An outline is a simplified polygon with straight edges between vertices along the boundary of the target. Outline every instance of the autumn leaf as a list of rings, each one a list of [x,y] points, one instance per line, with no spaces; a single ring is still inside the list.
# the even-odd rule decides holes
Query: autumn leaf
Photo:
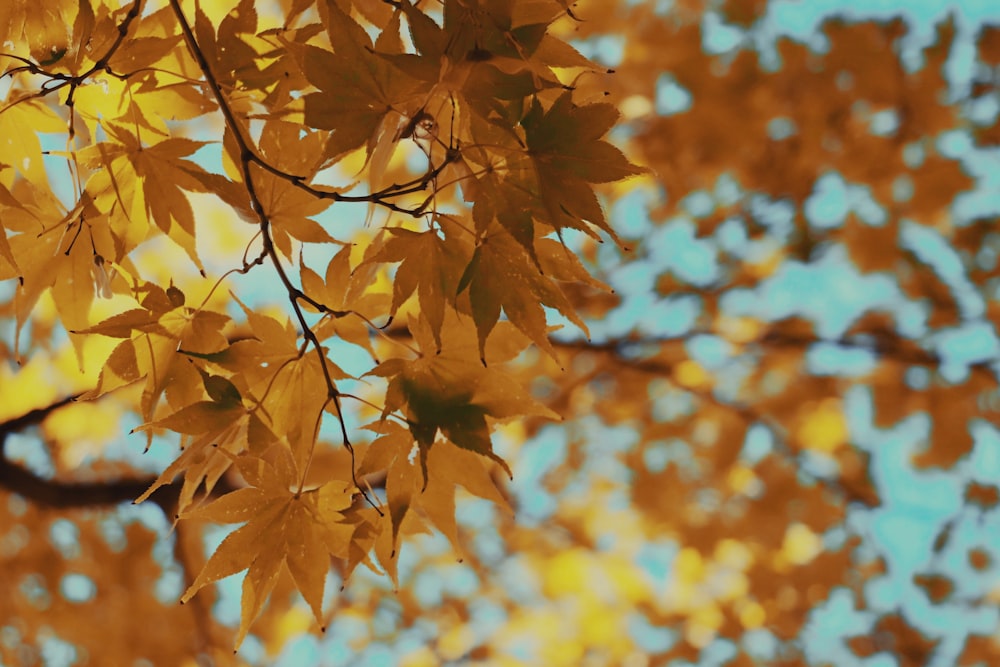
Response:
[[[184,138],[167,138],[151,146],[143,146],[131,131],[120,128],[113,128],[114,141],[97,144],[80,153],[82,161],[92,168],[98,169],[87,183],[87,189],[103,212],[118,206],[133,223],[150,220],[185,251],[200,270],[204,271],[195,246],[195,214],[184,191],[199,192],[205,191],[201,176],[205,171],[194,162],[182,158],[197,151],[203,143]]]
[[[427,457],[439,432],[456,445],[491,459],[510,474],[507,464],[493,452],[487,418],[504,419],[520,414],[554,415],[534,401],[512,378],[481,363],[486,354],[481,347],[478,360],[471,323],[449,310],[442,338],[442,352],[436,352],[437,344],[431,326],[425,319],[411,320],[410,327],[422,351],[421,356],[411,361],[398,358],[385,361],[371,371],[372,375],[390,378],[383,415],[403,409],[412,435],[418,446],[424,486],[428,478]],[[511,353],[504,340],[516,335],[504,329],[491,350],[490,358]]]
[[[251,486],[233,491],[206,505],[184,513],[182,518],[207,520],[223,523],[246,523],[226,537],[181,598],[186,603],[204,586],[243,570],[248,570],[243,585],[240,625],[234,645],[239,647],[273,588],[282,565],[286,565],[298,588],[309,605],[318,623],[323,624],[322,603],[326,572],[329,568],[329,553],[324,545],[330,534],[342,534],[346,528],[339,511],[350,506],[352,486],[345,482],[331,482],[317,489],[298,491],[299,475],[289,451],[278,444],[261,457],[228,455],[244,478]]]
[[[440,351],[441,333],[446,307],[455,305],[455,299],[463,269],[469,261],[468,249],[458,240],[462,233],[448,218],[439,218],[441,233],[435,229],[419,232],[397,227],[390,228],[388,239],[378,252],[366,259],[364,263],[385,262],[401,262],[394,277],[392,302],[390,317],[394,315],[413,293],[417,293],[422,313],[426,316]]]
[[[548,214],[547,221],[556,229],[571,227],[595,235],[583,222],[588,222],[617,239],[590,184],[612,182],[642,173],[641,169],[628,162],[620,150],[601,138],[617,120],[619,112],[612,104],[575,105],[570,92],[565,92],[546,110],[536,98],[522,121],[528,152],[536,174],[540,197]]]
[[[406,121],[399,111],[417,103],[421,85],[375,55],[372,41],[362,28],[335,3],[323,3],[323,19],[334,53],[309,45],[302,50],[303,69],[308,79],[320,91],[304,96],[305,123],[311,127],[332,131],[324,152],[328,163],[336,162],[349,152],[364,146],[369,159],[380,142],[393,141],[396,127],[382,127],[386,123],[402,126]]]
[[[202,380],[181,350],[203,355],[218,353],[228,347],[228,341],[221,331],[230,322],[227,316],[211,311],[186,307],[184,294],[174,285],[165,290],[149,282],[141,287],[141,307],[119,313],[93,326],[74,332],[83,335],[95,334],[125,339],[115,347],[102,370],[96,387],[82,396],[83,400],[93,400],[112,390],[144,378],[146,382],[140,402],[140,412],[145,422],[150,422],[162,394],[167,390],[185,404],[197,399],[185,400],[178,397],[199,397],[202,391]],[[146,441],[151,445],[151,433]]]
[[[350,262],[351,246],[345,246],[330,259],[323,279],[300,260],[300,273],[303,290],[314,300],[322,304],[327,312],[324,319],[314,327],[314,332],[321,341],[335,336],[340,339],[366,349],[374,359],[376,354],[372,344],[371,321],[386,312],[387,296],[383,293],[371,293],[366,290],[370,273],[364,263],[352,272]]]
[[[486,341],[500,317],[501,308],[513,324],[541,348],[555,358],[555,351],[548,339],[546,320],[542,305],[554,308],[586,332],[587,328],[558,285],[540,271],[531,260],[525,249],[506,233],[494,233],[484,238],[476,249],[457,286],[460,293],[468,288],[472,312],[478,334],[480,352],[484,365]]]
[[[256,179],[256,189],[260,202],[268,209],[275,246],[288,258],[294,257],[290,237],[302,242],[311,243],[338,243],[335,239],[313,218],[327,209],[332,201],[328,199],[319,199],[297,188],[287,181],[266,173]]]

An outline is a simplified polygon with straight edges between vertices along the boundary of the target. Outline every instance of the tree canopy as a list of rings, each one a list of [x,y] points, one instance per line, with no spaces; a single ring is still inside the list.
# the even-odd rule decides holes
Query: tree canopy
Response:
[[[0,664],[648,665],[991,664],[997,660],[998,388],[1000,16],[931,2],[830,13],[814,3],[756,0],[650,2],[538,0],[15,0],[0,7],[0,584]]]

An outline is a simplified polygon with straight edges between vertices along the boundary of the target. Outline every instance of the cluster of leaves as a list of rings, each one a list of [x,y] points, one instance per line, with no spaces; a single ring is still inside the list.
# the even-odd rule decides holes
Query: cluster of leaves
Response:
[[[17,665],[54,634],[109,663],[156,655],[156,664],[184,664],[215,645],[230,648],[239,592],[208,583],[245,568],[242,622],[260,612],[241,657],[260,665],[321,616],[331,656],[346,636],[357,663],[390,645],[399,664],[733,664],[850,664],[888,653],[904,665],[997,663],[998,508],[996,335],[1000,240],[987,160],[1000,138],[1000,29],[946,18],[924,34],[917,20],[826,17],[810,40],[780,36],[767,0],[652,2],[285,0],[274,8],[234,0],[106,6],[85,2],[47,3],[44,15],[18,1],[0,8],[8,86],[0,126],[9,165],[0,172],[0,264],[11,290],[0,311],[14,322],[3,355],[29,361],[0,385],[0,437],[26,431],[51,455],[51,479],[3,457],[0,473],[0,558],[14,594],[0,599],[0,657]],[[129,400],[156,455],[164,433],[181,432],[185,449],[148,479],[135,463],[114,460],[114,434],[89,432]],[[182,518],[160,542],[132,522],[117,536],[108,515],[79,509],[131,500],[148,491],[148,501]],[[636,251],[623,259],[595,193],[622,195],[618,232]],[[566,43],[571,37],[621,56],[609,78]],[[604,185],[636,171],[603,137],[618,115],[625,117],[613,139],[655,175]],[[252,296],[262,274],[287,295],[285,311],[261,308]],[[109,358],[98,377],[76,375],[56,321],[84,360]],[[545,306],[594,333],[546,337]],[[471,520],[456,484],[500,510]],[[843,188],[832,210],[819,205],[830,182]],[[245,256],[220,267],[210,244]],[[72,585],[82,574],[97,583],[90,599]],[[321,592],[326,581],[353,580],[339,595]],[[201,541],[222,542],[205,566]],[[617,287],[601,293],[587,269]],[[83,630],[90,617],[114,633]],[[205,201],[237,212],[223,219]],[[448,539],[413,534],[428,526]]]
[[[136,405],[149,446],[162,430],[182,435],[182,451],[139,500],[182,478],[175,514],[180,521],[247,522],[224,540],[181,599],[216,580],[246,569],[238,646],[285,566],[322,626],[324,583],[333,557],[346,577],[361,562],[395,576],[400,533],[428,521],[455,541],[455,485],[503,503],[490,467],[509,468],[491,449],[494,422],[552,413],[538,404],[503,367],[532,343],[552,355],[543,305],[585,328],[561,286],[574,281],[600,287],[561,241],[565,231],[612,234],[593,187],[639,173],[604,137],[619,115],[612,105],[579,98],[569,77],[601,70],[548,29],[555,20],[573,20],[560,0],[423,3],[354,1],[291,2],[276,25],[266,24],[253,0],[242,0],[216,22],[201,3],[68,1],[47,4],[43,25],[27,2],[10,4],[0,38],[8,96],[0,113],[0,134],[6,141],[0,188],[0,279],[15,281],[16,355],[40,345],[38,330],[26,344],[20,335],[43,297],[50,297],[83,365],[88,336],[117,339],[95,387],[78,397],[89,402],[124,387],[141,387]],[[241,305],[242,322],[204,302],[194,306],[179,285],[157,283],[139,258],[143,248],[167,237],[206,276],[197,243],[203,227],[190,196],[213,195],[256,229],[240,260],[214,285],[239,290],[238,275],[271,270],[286,293],[290,321]],[[378,210],[392,213],[376,232],[359,235],[325,212],[353,203],[373,221]],[[320,435],[323,419],[337,420],[350,459],[327,464]],[[338,383],[352,378],[337,360],[368,356],[366,397],[344,393]],[[128,304],[95,324],[90,311],[99,296]],[[192,131],[202,120],[222,133],[222,142],[201,142]],[[38,132],[62,134],[66,147],[56,151],[39,141]],[[355,457],[351,439],[367,432],[373,440]],[[393,341],[376,359],[375,337]],[[306,264],[305,255],[326,263],[319,273]],[[350,423],[352,415],[374,418],[365,425]]]

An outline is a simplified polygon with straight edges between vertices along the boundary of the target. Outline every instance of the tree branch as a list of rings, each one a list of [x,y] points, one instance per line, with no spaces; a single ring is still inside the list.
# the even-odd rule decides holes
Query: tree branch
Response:
[[[4,458],[0,460],[0,487],[17,494],[37,505],[48,508],[61,509],[109,506],[132,501],[140,495],[155,481],[155,477],[129,480],[86,482],[68,482],[40,477],[27,469]],[[162,507],[166,495],[172,495],[176,502],[177,491],[161,494],[160,491],[169,491],[169,487],[164,487],[155,494],[154,502]]]

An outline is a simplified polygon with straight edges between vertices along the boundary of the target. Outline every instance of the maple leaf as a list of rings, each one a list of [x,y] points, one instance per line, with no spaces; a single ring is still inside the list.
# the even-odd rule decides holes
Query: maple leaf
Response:
[[[530,57],[546,27],[546,22],[512,28],[510,14],[512,6],[497,5],[485,10],[475,4],[445,6],[443,27],[407,1],[401,4],[410,28],[410,35],[419,54],[397,53],[380,55],[410,76],[434,85],[422,109],[442,109],[450,95],[458,96],[478,116],[492,122],[498,118],[511,119],[520,111],[520,101],[541,89],[560,85],[557,78],[545,64]]]
[[[548,339],[546,321],[543,305],[556,309],[586,333],[588,329],[556,282],[541,272],[521,245],[507,233],[497,231],[484,237],[478,246],[459,283],[459,293],[468,288],[472,314],[478,334],[480,354],[484,365],[486,341],[500,317],[501,308],[513,324],[541,348],[555,358],[555,351]],[[568,272],[560,276],[579,278],[576,268]]]
[[[0,145],[3,149],[3,161],[22,174],[29,182],[41,184],[47,182],[48,177],[42,157],[42,149],[39,134],[44,133],[66,132],[66,122],[40,100],[26,99],[6,106],[0,114]]]
[[[522,121],[528,152],[537,176],[539,195],[548,213],[547,220],[556,229],[573,227],[596,237],[593,231],[580,221],[586,221],[617,239],[590,184],[616,181],[644,172],[627,160],[619,149],[600,139],[612,127],[620,114],[613,105],[601,103],[578,106],[572,100],[572,92],[564,92],[546,111],[537,97]]]
[[[147,499],[160,487],[173,483],[178,475],[184,475],[178,498],[178,511],[182,512],[194,502],[195,494],[203,485],[206,494],[210,494],[220,478],[230,468],[232,461],[228,454],[247,450],[256,454],[265,450],[277,438],[255,412],[247,409],[240,403],[209,401],[197,401],[162,419],[137,427],[136,431],[151,431],[155,429],[165,429],[184,435],[182,452],[134,502],[139,503]]]
[[[130,131],[111,126],[107,129],[116,141],[96,144],[80,151],[81,162],[96,170],[87,183],[86,188],[102,211],[107,211],[118,204],[133,223],[150,219],[169,237],[186,251],[199,270],[204,271],[195,246],[195,214],[184,191],[205,192],[204,170],[194,162],[182,158],[197,151],[205,143],[183,138],[168,138],[149,146],[143,146]]]
[[[382,471],[386,471],[386,501],[388,505],[391,524],[391,555],[383,565],[388,568],[395,558],[400,527],[412,504],[414,497],[422,487],[421,475],[412,455],[416,444],[410,430],[392,421],[387,420],[365,426],[382,434],[370,444],[357,472],[361,477]]]
[[[421,449],[410,430],[391,420],[383,420],[364,427],[382,434],[369,445],[358,471],[359,476],[385,472],[386,498],[391,526],[391,550],[387,555],[380,555],[380,560],[395,582],[400,528],[407,517],[416,514],[425,516],[447,537],[457,551],[462,552],[456,526],[454,493],[457,486],[461,485],[473,494],[492,501],[508,511],[512,511],[481,457],[477,453],[445,441],[437,442],[431,449]]]
[[[53,195],[25,181],[18,181],[10,194],[16,203],[0,201],[6,229],[18,233],[5,239],[0,248],[7,247],[1,254],[11,270],[2,277],[17,277],[19,281],[14,295],[15,333],[15,350],[19,347],[22,328],[41,296],[47,292],[51,293],[62,324],[71,332],[87,326],[90,307],[94,299],[96,265],[100,256],[96,248],[112,253],[115,244],[106,218],[96,212],[88,197],[84,196],[71,211],[64,212]],[[82,368],[82,339],[73,334],[71,338],[77,354],[78,363]]]
[[[200,6],[196,6],[194,30],[198,40],[199,47],[208,61],[213,72],[222,82],[232,86],[237,80],[243,84],[260,79],[256,63],[259,57],[257,49],[251,43],[257,31],[258,16],[254,0],[240,0],[237,6],[227,13],[216,28]]]
[[[464,268],[468,263],[470,254],[466,245],[461,242],[462,230],[445,216],[439,216],[438,221],[443,235],[434,229],[423,232],[417,232],[398,227],[389,228],[390,237],[376,253],[366,259],[364,263],[385,262],[402,262],[396,271],[393,283],[393,294],[390,315],[394,315],[413,293],[417,293],[422,313],[427,317],[439,350],[441,345],[441,331],[446,307],[450,304],[454,306],[459,283]]]
[[[293,254],[289,236],[306,243],[339,243],[320,224],[311,218],[325,211],[333,201],[329,199],[320,199],[271,174],[263,174],[255,178],[255,189],[271,223],[271,232],[275,246],[290,260]]]
[[[364,348],[375,358],[375,351],[372,346],[369,325],[372,319],[385,313],[388,299],[386,294],[366,292],[371,275],[369,269],[363,263],[354,274],[350,265],[350,246],[345,246],[330,259],[323,279],[300,260],[300,273],[303,290],[312,299],[322,304],[328,312],[322,321],[312,329],[320,341],[334,336]]]
[[[230,372],[246,385],[268,417],[268,426],[279,437],[285,438],[300,465],[304,465],[314,445],[323,409],[330,400],[324,372],[315,354],[305,355],[305,349],[298,346],[298,334],[288,321],[284,325],[275,319],[255,311],[238,302],[244,310],[255,337],[238,341],[216,354],[209,354],[205,358]],[[350,377],[328,357],[324,362],[332,379],[337,380]]]
[[[427,457],[439,431],[454,444],[492,460],[510,474],[507,464],[493,452],[487,418],[504,419],[520,415],[540,415],[552,418],[557,416],[533,400],[513,378],[480,362],[487,357],[487,352],[476,346],[471,323],[453,311],[447,311],[446,325],[442,330],[443,345],[440,354],[430,325],[424,317],[411,321],[409,327],[423,353],[413,361],[395,358],[382,363],[369,374],[390,378],[383,415],[402,410],[418,447],[423,479],[427,484]],[[505,328],[489,351],[489,358],[495,360],[515,356],[518,342],[511,343],[511,332]]]
[[[424,86],[375,55],[371,37],[335,3],[321,3],[323,21],[334,49],[333,53],[314,46],[306,46],[301,52],[304,74],[320,92],[306,94],[303,100],[306,125],[332,131],[324,151],[329,164],[335,162],[352,150],[365,146],[369,160],[378,145],[394,141],[395,130],[384,126],[384,121],[401,126],[407,120],[398,110],[417,105],[420,92]]]
[[[353,529],[342,521],[341,511],[351,506],[353,487],[349,482],[331,481],[315,489],[300,491],[300,475],[287,448],[277,444],[261,456],[229,456],[249,486],[226,494],[208,505],[184,512],[183,518],[208,520],[223,523],[247,522],[226,537],[181,598],[186,603],[204,586],[244,570],[248,571],[243,583],[240,626],[235,639],[235,647],[239,647],[274,586],[282,565],[286,566],[299,590],[309,605],[318,623],[323,626],[322,601],[326,574],[329,568],[330,551],[327,542],[347,542]]]
[[[0,277],[5,278],[15,277],[21,273],[10,245],[8,238],[8,233],[3,224],[3,220],[0,218],[0,258],[8,264],[7,271],[0,271]],[[23,209],[23,207],[4,185],[0,185],[0,211],[12,209]]]
[[[174,285],[165,290],[154,284],[148,283],[135,290],[142,295],[141,308],[132,309],[113,316],[91,327],[73,332],[80,334],[96,334],[125,339],[115,347],[102,370],[95,388],[81,396],[81,400],[92,400],[114,389],[147,378],[140,402],[140,415],[149,423],[164,390],[183,406],[201,397],[203,382],[188,360],[189,356],[183,350],[202,355],[218,353],[228,347],[228,339],[220,332],[230,321],[227,316],[212,311],[184,307],[185,295]],[[147,447],[153,441],[151,432],[147,439]]]

